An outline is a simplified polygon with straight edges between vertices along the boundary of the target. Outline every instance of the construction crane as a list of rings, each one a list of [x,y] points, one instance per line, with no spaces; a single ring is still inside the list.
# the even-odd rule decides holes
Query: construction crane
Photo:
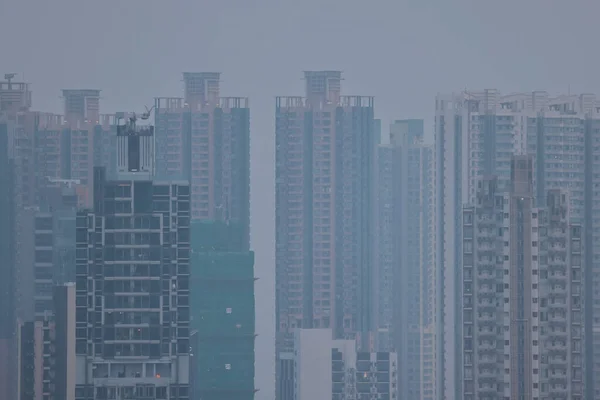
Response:
[[[146,111],[141,114],[140,117],[141,120],[148,120],[150,117],[151,113],[154,108],[154,106],[153,105],[150,109],[146,106],[145,105]],[[135,112],[129,117],[130,125],[133,127],[135,127],[136,122],[138,118]]]
[[[145,106],[146,110],[146,112],[142,113],[141,118],[142,120],[146,120],[150,118],[151,113],[155,106],[152,106],[149,110],[147,106]]]
[[[139,120],[144,121],[148,120],[154,107],[149,108],[145,105],[146,111],[139,115],[134,112],[128,114],[122,113],[116,117],[117,132],[117,136],[153,136],[154,128],[151,124],[138,127],[137,124]]]

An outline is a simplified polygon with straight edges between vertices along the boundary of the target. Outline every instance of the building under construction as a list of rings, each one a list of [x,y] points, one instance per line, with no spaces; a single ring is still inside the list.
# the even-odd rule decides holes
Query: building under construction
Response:
[[[191,398],[206,400],[254,400],[255,343],[254,252],[246,250],[245,229],[237,224],[217,221],[199,221],[192,223],[191,232],[192,249],[191,276],[191,342],[192,352],[190,359]]]

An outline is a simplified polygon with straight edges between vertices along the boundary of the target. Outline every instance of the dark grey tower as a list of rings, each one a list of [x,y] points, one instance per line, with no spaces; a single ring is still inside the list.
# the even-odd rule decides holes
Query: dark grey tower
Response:
[[[118,180],[108,181],[103,167],[94,170],[94,209],[78,212],[76,223],[76,326],[76,351],[79,370],[91,371],[77,383],[75,399],[81,400],[123,398],[189,399],[189,334],[190,188],[188,182],[174,181],[160,182],[153,180],[152,172],[153,160],[153,126],[140,127],[136,123],[136,117],[132,118],[118,129]]]

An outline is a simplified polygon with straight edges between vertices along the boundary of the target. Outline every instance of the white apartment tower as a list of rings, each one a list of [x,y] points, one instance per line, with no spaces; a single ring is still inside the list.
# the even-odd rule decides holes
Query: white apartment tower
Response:
[[[585,233],[584,259],[590,266],[584,269],[585,319],[592,322],[586,325],[585,355],[587,398],[600,398],[600,302],[600,236],[600,192],[596,188],[600,186],[600,102],[591,94],[552,96],[542,91],[520,94],[503,95],[495,90],[439,95],[436,99],[435,158],[436,168],[436,236],[437,313],[437,375],[438,399],[461,398],[462,367],[462,327],[457,322],[463,306],[461,299],[462,265],[461,237],[462,231],[461,217],[463,204],[475,204],[478,181],[486,176],[496,176],[498,191],[510,190],[511,156],[527,154],[531,155],[533,164],[533,198],[535,207],[545,207],[548,189],[558,189],[568,192],[570,218],[572,223],[581,223]]]
[[[510,191],[500,191],[497,177],[488,177],[478,180],[475,203],[464,207],[462,221],[462,311],[460,317],[463,338],[462,345],[461,369],[464,373],[460,384],[464,400],[545,399],[584,399],[582,254],[582,225],[569,223],[568,196],[566,192],[552,189],[547,192],[547,208],[534,207],[533,160],[531,156],[515,156],[512,163],[512,175]]]
[[[398,383],[397,360],[396,352],[379,352],[357,351],[357,341],[348,339],[333,339],[333,329],[312,329],[297,329],[294,334],[294,350],[292,360],[294,367],[293,381],[294,380],[292,399],[297,400],[311,400],[320,399],[343,400],[393,400],[400,399],[397,392]]]

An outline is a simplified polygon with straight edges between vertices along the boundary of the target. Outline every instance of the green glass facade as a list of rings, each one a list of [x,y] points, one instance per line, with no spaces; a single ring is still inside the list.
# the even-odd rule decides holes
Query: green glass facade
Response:
[[[213,221],[192,222],[191,304],[192,352],[191,364],[192,396],[193,400],[253,400],[255,391],[254,382],[255,303],[254,294],[254,253],[245,249],[245,231],[242,226]]]

